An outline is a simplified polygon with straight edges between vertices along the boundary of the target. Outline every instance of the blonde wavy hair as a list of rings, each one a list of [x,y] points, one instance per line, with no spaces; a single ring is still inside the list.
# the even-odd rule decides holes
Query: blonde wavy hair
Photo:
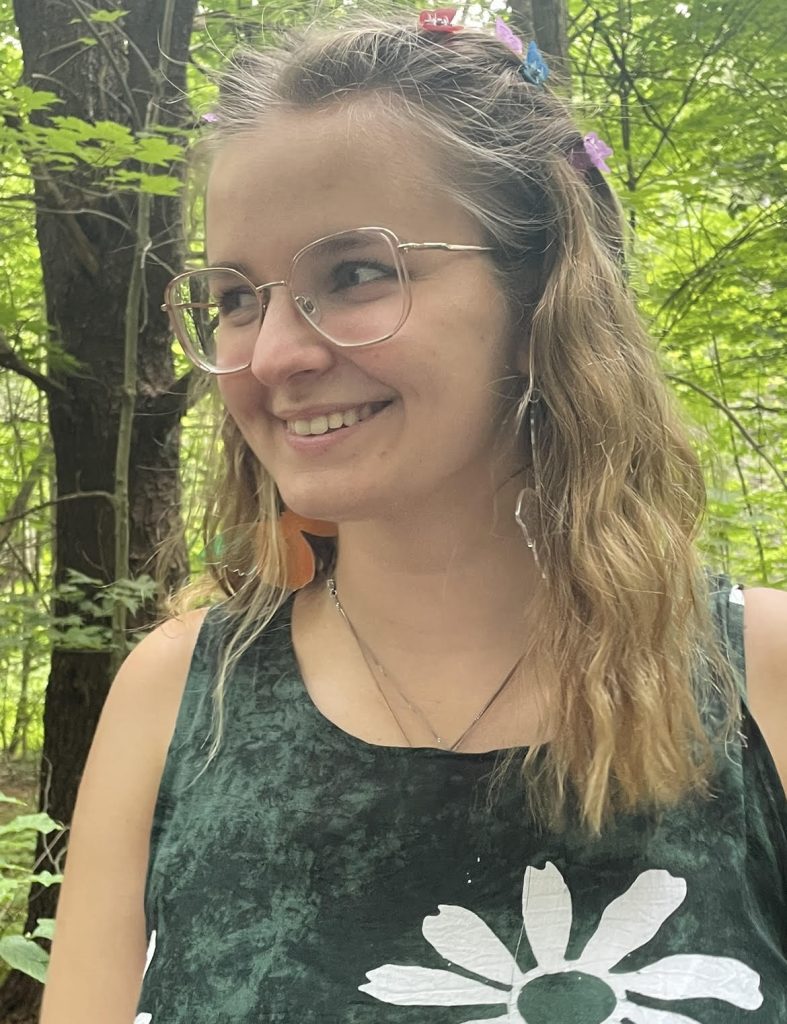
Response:
[[[717,745],[735,724],[734,679],[713,633],[706,581],[694,543],[705,500],[702,474],[634,306],[623,268],[623,221],[617,201],[596,167],[576,168],[568,154],[580,151],[583,140],[567,105],[549,90],[524,82],[516,55],[490,35],[469,29],[453,34],[426,34],[403,20],[366,16],[286,34],[264,50],[237,54],[222,76],[215,122],[201,148],[213,153],[229,138],[256,132],[272,112],[377,103],[378,116],[429,147],[442,171],[435,183],[474,215],[486,233],[503,288],[529,347],[530,375],[511,404],[510,427],[516,429],[539,502],[533,529],[545,576],[533,614],[550,628],[529,629],[525,642],[542,684],[556,697],[550,744],[507,754],[501,772],[517,764],[525,777],[531,809],[548,824],[565,823],[567,811],[593,833],[618,812],[668,806],[691,792],[708,792]],[[206,547],[221,539],[221,558],[182,596],[183,602],[219,589],[230,628],[215,687],[211,760],[219,750],[223,727],[223,695],[237,660],[260,635],[288,597],[285,545],[277,521],[282,507],[275,482],[252,454],[231,418],[223,418],[223,468],[206,515]],[[706,710],[719,698],[728,712],[716,736],[708,731]],[[332,541],[319,551],[323,571],[333,559]],[[534,448],[527,422],[532,413]]]

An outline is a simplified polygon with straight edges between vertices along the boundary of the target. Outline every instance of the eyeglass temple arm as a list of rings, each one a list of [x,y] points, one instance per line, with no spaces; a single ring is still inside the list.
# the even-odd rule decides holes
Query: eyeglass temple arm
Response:
[[[430,249],[458,251],[493,251],[492,247],[471,245],[454,244],[434,242],[425,242],[421,243],[399,243],[398,248],[403,250],[412,249]]]
[[[214,304],[212,303],[165,303],[160,306],[161,312],[167,312],[170,308],[175,309],[181,308],[204,309],[210,309]],[[287,286],[287,281],[273,281],[254,287],[255,292],[259,295],[266,289],[276,286]]]

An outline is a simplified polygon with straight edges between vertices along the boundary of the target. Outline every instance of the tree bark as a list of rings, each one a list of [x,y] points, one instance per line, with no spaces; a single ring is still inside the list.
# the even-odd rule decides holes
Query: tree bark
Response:
[[[567,4],[566,0],[531,0],[535,35],[541,49],[551,55],[553,59],[558,58],[561,73],[568,73],[568,34],[567,29],[568,17]]]
[[[567,0],[511,0],[511,23],[516,32],[521,35],[526,44],[532,39],[536,41],[540,49],[546,56],[550,71],[550,85],[557,85],[564,91],[570,92],[571,79],[570,74],[568,34],[567,30],[568,20]]]
[[[45,166],[34,168],[37,198],[45,200],[35,219],[42,263],[48,321],[55,340],[79,365],[55,378],[58,386],[47,390],[49,420],[54,449],[57,492],[113,491],[124,350],[124,311],[135,251],[134,223],[137,197],[103,190],[95,169],[85,166],[63,172]],[[58,93],[62,101],[53,112],[92,121],[109,119],[136,129],[143,120],[152,85],[150,74],[161,62],[158,44],[164,3],[153,0],[13,0],[22,45],[26,83]],[[129,481],[130,561],[131,577],[150,571],[150,559],[159,541],[179,525],[179,423],[186,401],[162,401],[174,384],[168,323],[159,308],[165,282],[180,262],[180,216],[178,199],[153,197],[150,226],[153,251],[147,254],[138,340],[136,407],[132,432]],[[44,711],[44,735],[39,806],[58,820],[69,824],[84,764],[110,683],[110,651],[53,650]],[[113,579],[116,517],[111,499],[87,497],[56,505],[55,583],[61,583],[70,568],[108,584]],[[185,72],[196,0],[176,0],[159,120],[164,125],[184,125]],[[0,1021],[36,1021],[41,985],[14,971],[0,991]],[[77,41],[88,33],[83,18],[99,8],[129,11],[117,27],[91,23],[103,33],[102,45],[85,46]],[[58,887],[31,890],[27,928],[32,929],[38,917],[53,917]],[[39,844],[42,869],[62,869],[63,840],[48,852]],[[167,570],[173,584],[186,575],[186,554],[183,546]],[[151,620],[155,612],[150,606],[128,624],[135,628]]]

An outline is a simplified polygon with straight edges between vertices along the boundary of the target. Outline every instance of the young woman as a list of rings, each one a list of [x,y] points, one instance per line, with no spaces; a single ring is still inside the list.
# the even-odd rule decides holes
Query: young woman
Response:
[[[224,406],[224,475],[208,512],[220,601],[161,626],[133,652],[111,690],[82,783],[61,899],[42,1024],[194,1024],[417,1024],[565,1024],[773,1024],[787,1019],[785,884],[787,810],[778,772],[787,775],[786,596],[705,576],[692,543],[704,501],[699,469],[671,405],[626,287],[619,213],[593,147],[547,87],[537,52],[424,15],[419,23],[374,22],[305,33],[263,53],[244,54],[226,73],[212,125],[206,201],[208,267],[175,279],[166,296],[174,328],[188,355],[216,378]]]

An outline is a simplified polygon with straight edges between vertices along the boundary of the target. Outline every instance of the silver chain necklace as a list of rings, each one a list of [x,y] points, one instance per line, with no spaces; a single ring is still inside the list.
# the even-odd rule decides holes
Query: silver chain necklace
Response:
[[[420,718],[439,747],[445,747],[445,742],[437,732],[422,710],[412,703],[374,655],[370,648],[362,641],[339,599],[336,581],[332,576],[326,580],[327,588],[338,611],[347,625],[361,653],[378,690],[399,730],[409,746],[413,745],[388,699],[379,681],[378,672],[390,683],[413,714]],[[522,660],[520,656],[501,682],[499,686],[463,732],[453,743],[445,748],[450,751],[455,751],[465,739],[498,698],[514,676]]]

